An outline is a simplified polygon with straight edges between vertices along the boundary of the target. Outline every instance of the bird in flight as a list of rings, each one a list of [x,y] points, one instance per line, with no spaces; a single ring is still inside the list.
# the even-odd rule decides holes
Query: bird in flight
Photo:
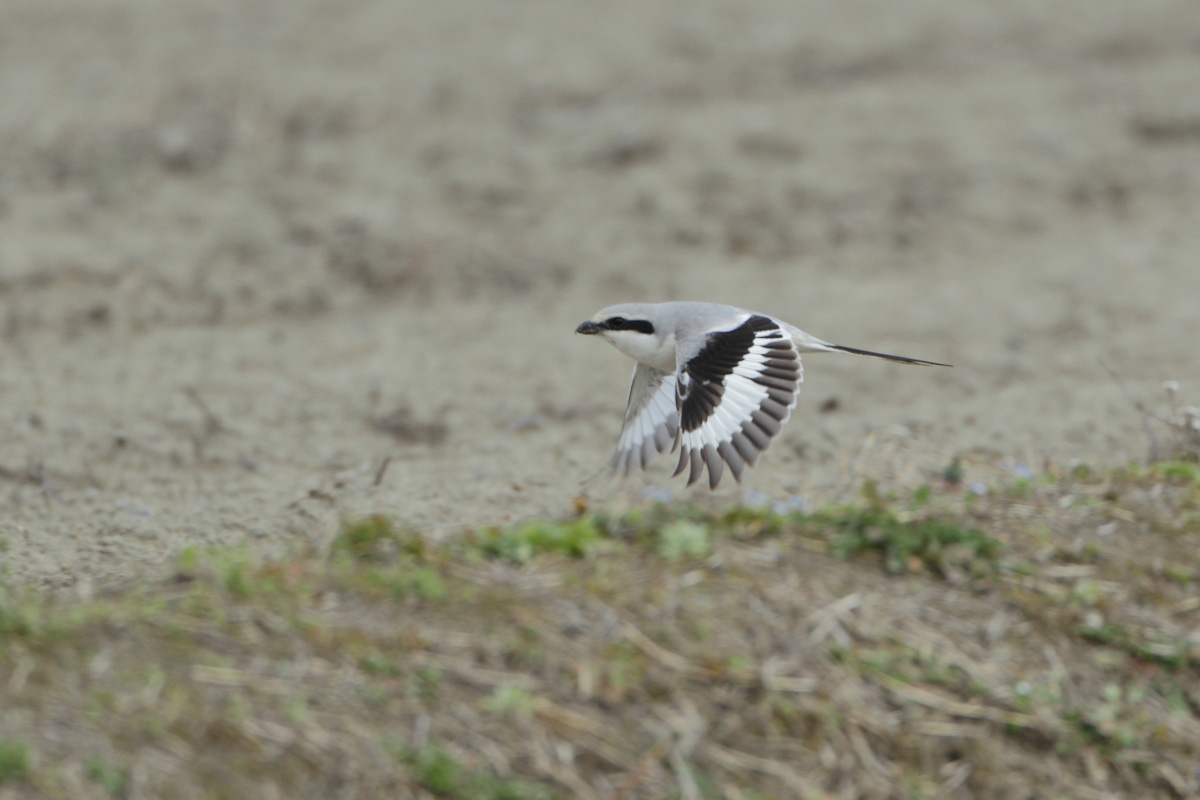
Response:
[[[681,451],[674,475],[689,469],[688,486],[699,479],[707,466],[710,489],[718,488],[726,466],[739,482],[746,466],[753,466],[789,417],[797,401],[803,377],[801,352],[841,352],[875,357],[907,364],[944,366],[948,364],[857,349],[825,342],[775,317],[725,305],[700,302],[668,302],[653,304],[622,304],[605,308],[578,326],[575,333],[599,336],[636,361],[622,430],[608,469],[627,476],[634,468],[646,468],[655,456],[668,448]]]

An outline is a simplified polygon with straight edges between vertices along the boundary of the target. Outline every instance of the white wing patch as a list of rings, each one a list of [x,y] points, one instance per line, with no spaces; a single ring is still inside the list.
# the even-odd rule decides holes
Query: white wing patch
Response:
[[[647,467],[655,456],[674,444],[678,431],[678,415],[676,405],[676,375],[638,363],[635,369],[623,428],[610,464],[611,470],[627,475],[635,469]]]
[[[752,466],[784,424],[796,404],[803,376],[799,354],[790,336],[768,317],[752,316],[736,329],[710,334],[704,349],[678,370],[676,391],[680,420],[680,457],[675,474],[689,468],[688,485],[699,479],[708,467],[710,488],[717,488],[726,465],[738,481],[747,465]]]

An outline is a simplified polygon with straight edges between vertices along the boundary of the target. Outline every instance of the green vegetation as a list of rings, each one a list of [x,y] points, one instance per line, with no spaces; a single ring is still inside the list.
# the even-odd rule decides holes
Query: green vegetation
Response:
[[[501,715],[510,714],[520,717],[528,717],[533,713],[534,701],[529,692],[519,686],[509,685],[502,685],[485,701],[484,708],[489,711]]]
[[[707,525],[682,519],[665,524],[658,531],[657,552],[668,561],[678,561],[684,558],[701,558],[707,556],[711,551],[712,546],[710,529]]]
[[[438,796],[450,800],[551,800],[558,796],[545,787],[522,781],[498,779],[482,772],[469,770],[442,749],[434,746],[428,746],[416,751],[402,749],[399,755],[400,760],[412,768],[415,781],[424,788]]]
[[[889,784],[936,796],[949,773],[928,755],[949,746],[975,766],[966,784],[976,795],[1004,786],[1037,796],[1065,796],[1102,766],[1113,790],[1140,797],[1170,796],[1200,730],[1200,647],[1186,637],[1199,608],[1200,527],[1191,522],[1197,488],[1187,470],[1171,463],[1118,470],[1073,469],[989,480],[992,490],[965,491],[936,474],[910,491],[866,484],[857,501],[804,512],[758,508],[653,507],[477,530],[435,539],[382,516],[346,520],[325,551],[265,560],[248,549],[182,552],[172,577],[81,600],[51,597],[10,585],[0,591],[0,782],[50,798],[76,797],[80,788],[117,798],[135,791],[171,797],[322,796],[330,780],[362,794],[481,799],[612,796],[672,797],[683,790],[709,798],[815,796],[841,785],[820,754],[821,742],[861,771],[887,765]],[[1049,771],[994,770],[978,743],[1055,764]],[[863,727],[901,712],[905,725]],[[878,760],[866,767],[864,741]]]
[[[1163,478],[1193,484],[1200,484],[1200,464],[1195,461],[1179,460],[1173,460],[1158,463],[1154,465],[1154,471]]]
[[[837,532],[833,545],[835,554],[845,557],[867,550],[879,550],[883,555],[887,571],[894,573],[905,572],[912,568],[928,568],[945,577],[953,569],[964,569],[973,575],[982,575],[994,569],[996,558],[1003,548],[1002,543],[958,522],[934,517],[917,520],[904,521],[894,512],[875,507],[850,507],[818,513],[808,519],[813,524],[830,528]]]
[[[1077,634],[1086,640],[1120,649],[1141,660],[1158,663],[1166,667],[1181,668],[1189,664],[1200,666],[1200,652],[1192,652],[1196,649],[1185,639],[1181,637],[1154,636],[1148,641],[1119,624],[1108,624],[1098,627],[1082,625],[1077,629]]]
[[[595,553],[611,549],[613,543],[605,538],[601,524],[594,517],[584,516],[574,520],[563,522],[535,521],[505,529],[489,528],[477,532],[467,541],[468,551],[484,557],[496,557],[518,563],[526,563],[543,554],[554,554],[575,558],[583,558]]]
[[[373,516],[345,522],[331,546],[331,557],[341,578],[357,590],[399,599],[411,596],[430,601],[442,600],[447,592],[447,586],[421,536],[411,532],[398,532],[387,517]]]
[[[0,784],[5,782],[18,780],[26,778],[29,772],[29,746],[23,743],[0,740]]]
[[[110,765],[103,759],[94,755],[86,760],[86,772],[88,777],[103,787],[110,796],[118,798],[124,797],[127,777],[124,771]]]

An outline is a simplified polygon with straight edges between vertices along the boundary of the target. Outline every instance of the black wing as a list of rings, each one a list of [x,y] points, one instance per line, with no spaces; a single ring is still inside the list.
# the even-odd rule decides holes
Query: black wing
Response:
[[[699,479],[707,465],[710,488],[717,488],[727,464],[738,481],[746,465],[753,465],[788,419],[798,397],[803,376],[799,354],[789,334],[770,318],[754,315],[733,330],[711,333],[700,352],[677,370],[676,399],[680,422],[680,458],[674,475],[690,467],[688,485]]]

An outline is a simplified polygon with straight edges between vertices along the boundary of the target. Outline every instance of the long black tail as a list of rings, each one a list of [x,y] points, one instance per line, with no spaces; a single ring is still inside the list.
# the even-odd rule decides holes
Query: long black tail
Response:
[[[902,356],[887,354],[864,350],[846,346],[834,345],[829,345],[835,349],[852,354],[875,357],[908,364],[952,367],[953,365]]]

